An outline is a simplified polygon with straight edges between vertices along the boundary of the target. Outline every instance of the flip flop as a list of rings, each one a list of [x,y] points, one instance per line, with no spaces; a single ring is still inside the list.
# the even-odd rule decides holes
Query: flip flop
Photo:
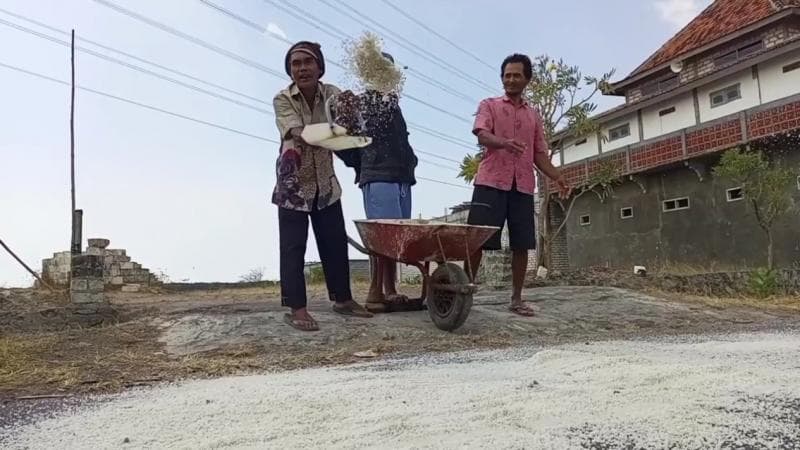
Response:
[[[511,312],[520,316],[527,317],[531,317],[535,316],[534,310],[525,304],[521,303],[519,304],[513,304],[508,308]]]
[[[284,322],[288,325],[300,331],[309,332],[318,331],[319,327],[315,320],[306,320],[296,319],[292,314],[286,313],[284,316]]]
[[[364,318],[372,318],[373,314],[368,311],[363,307],[354,301],[349,301],[346,306],[341,307],[334,304],[333,311],[341,315],[357,317]]]

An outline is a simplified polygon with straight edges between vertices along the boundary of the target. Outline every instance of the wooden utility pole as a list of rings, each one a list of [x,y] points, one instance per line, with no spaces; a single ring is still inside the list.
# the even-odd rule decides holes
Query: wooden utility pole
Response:
[[[75,100],[75,92],[76,88],[75,81],[75,30],[73,29],[71,35],[71,96],[70,119],[70,166],[71,188],[71,209],[70,220],[72,225],[71,236],[71,244],[70,248],[72,254],[79,254],[81,250],[82,238],[82,211],[77,211],[76,206],[75,177],[75,131],[74,122]]]

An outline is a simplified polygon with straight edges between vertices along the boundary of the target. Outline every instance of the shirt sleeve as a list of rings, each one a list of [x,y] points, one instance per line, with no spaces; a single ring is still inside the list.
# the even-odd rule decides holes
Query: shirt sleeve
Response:
[[[487,100],[480,101],[473,128],[473,134],[477,135],[481,131],[494,132],[494,120],[489,101]]]
[[[282,139],[288,138],[291,129],[304,126],[300,112],[295,109],[290,100],[284,93],[280,93],[274,97],[273,103],[276,119],[276,124]]]
[[[546,138],[543,126],[543,120],[538,110],[534,109],[535,134],[534,137],[534,153],[541,153],[549,156],[549,145]]]

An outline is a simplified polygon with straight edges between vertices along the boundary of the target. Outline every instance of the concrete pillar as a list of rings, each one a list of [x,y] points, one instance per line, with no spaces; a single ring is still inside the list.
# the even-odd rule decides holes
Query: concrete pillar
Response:
[[[104,294],[103,265],[102,257],[94,255],[84,254],[80,254],[72,256],[72,261],[70,293],[70,297],[76,313],[89,315],[96,314],[107,305]]]

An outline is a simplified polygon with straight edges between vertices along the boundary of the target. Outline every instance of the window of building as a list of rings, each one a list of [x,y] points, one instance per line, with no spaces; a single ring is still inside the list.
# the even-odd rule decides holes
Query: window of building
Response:
[[[624,138],[630,136],[630,124],[626,122],[626,124],[616,127],[609,129],[609,141],[612,141]]]
[[[675,112],[676,110],[677,109],[673,106],[659,111],[659,116],[662,117]]]
[[[669,212],[679,210],[687,209],[691,208],[690,207],[689,197],[684,197],[680,198],[672,199],[663,201],[663,212]]]
[[[800,69],[800,61],[798,61],[787,65],[782,68],[783,73],[787,73],[795,70]]]
[[[620,217],[623,219],[628,219],[633,218],[633,208],[631,207],[625,207],[620,209]]]
[[[587,138],[584,138],[575,142],[574,146],[576,146],[576,147],[584,144],[587,143]]]
[[[741,187],[735,187],[737,188],[732,188],[727,190],[726,193],[727,201],[730,202],[738,201],[743,199],[744,195],[743,191]]]
[[[590,225],[590,216],[588,215],[581,215],[579,221],[580,219],[580,225],[582,226],[586,226]]]
[[[710,93],[710,102],[712,108],[724,105],[731,102],[741,99],[740,83],[736,84]]]

